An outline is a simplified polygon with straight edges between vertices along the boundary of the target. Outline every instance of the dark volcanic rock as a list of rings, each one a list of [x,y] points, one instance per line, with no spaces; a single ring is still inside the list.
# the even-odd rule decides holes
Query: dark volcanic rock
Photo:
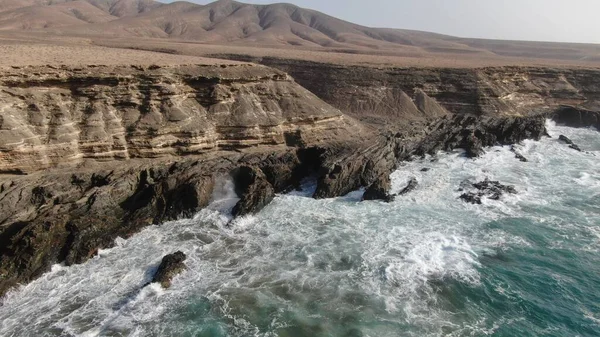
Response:
[[[522,162],[528,162],[528,159],[521,154],[517,152],[515,152],[515,158],[519,159]]]
[[[418,182],[416,178],[412,177],[409,181],[408,185],[397,194],[400,195],[404,195],[409,193],[416,189],[418,185]]]
[[[528,159],[520,153],[517,150],[514,146],[511,146],[511,153],[512,151],[515,155],[515,158],[519,159],[522,162],[528,162]]]
[[[573,149],[580,152],[584,152],[583,151],[578,145],[574,144],[570,145],[569,144],[569,148]]]
[[[231,214],[236,217],[257,213],[269,204],[275,198],[275,191],[272,185],[270,184],[262,170],[255,167],[245,166],[238,169],[233,173],[236,192],[241,199],[234,207]]]
[[[187,257],[183,252],[179,251],[175,253],[165,256],[162,260],[151,282],[152,283],[160,283],[163,288],[170,288],[172,279],[186,269],[185,261]]]
[[[114,170],[82,170],[74,173],[70,170],[47,171],[42,175],[14,176],[9,180],[0,182],[0,295],[14,285],[31,281],[49,269],[53,264],[60,263],[70,265],[84,262],[95,255],[100,248],[111,247],[117,237],[129,237],[147,225],[158,224],[184,216],[190,216],[208,205],[212,195],[215,177],[227,174],[234,168],[249,162],[264,163],[282,163],[281,170],[296,172],[304,163],[286,160],[293,151],[288,151],[248,155],[232,154],[212,159],[182,159],[176,163],[157,161],[150,163],[133,161],[112,166]],[[285,186],[297,179],[294,172],[293,178],[283,174],[278,176],[280,186]],[[289,168],[284,167],[283,163],[289,163]]]
[[[459,197],[466,202],[474,204],[482,204],[482,200],[481,199],[482,197],[483,196],[478,193],[472,192],[466,192],[468,193],[464,193]]]
[[[467,137],[466,138],[463,144],[464,147],[466,151],[466,156],[469,158],[476,158],[480,156],[485,153],[482,142],[478,137],[473,134]]]
[[[573,145],[574,144],[572,140],[569,138],[563,135],[560,135],[559,138],[559,140],[569,145]]]
[[[443,118],[431,127],[432,132],[423,138],[415,150],[416,155],[434,154],[439,150],[450,151],[456,148],[466,148],[468,157],[474,157],[483,154],[483,147],[498,145],[512,145],[527,139],[539,140],[547,133],[545,125],[546,119],[544,115],[539,115],[524,117],[496,117],[461,115],[457,115],[450,118]]]
[[[328,148],[323,154],[324,159],[320,164],[319,174],[317,184],[317,188],[314,197],[320,199],[345,195],[362,187],[370,186],[383,176],[389,176],[396,167],[399,156],[396,142],[391,138],[380,137],[374,140],[359,144],[355,143],[339,144]]]
[[[486,197],[493,200],[499,200],[504,193],[515,194],[517,193],[516,189],[512,186],[504,185],[497,181],[492,181],[488,179],[481,182],[471,184],[472,187],[476,189],[476,191],[468,192],[463,193],[460,197],[464,201],[475,204],[482,204],[482,198]]]
[[[383,176],[376,180],[372,185],[368,187],[363,196],[363,200],[381,200],[387,202],[391,202],[395,198],[390,194],[391,186],[391,181],[388,174]]]
[[[554,114],[553,118],[556,122],[567,126],[576,127],[588,127],[592,126],[599,130],[600,130],[600,111],[593,111],[585,109],[568,106],[561,106]]]
[[[580,152],[582,152],[581,148],[577,145],[570,139],[567,137],[563,135],[559,135],[559,140],[569,145],[570,148],[576,150]]]

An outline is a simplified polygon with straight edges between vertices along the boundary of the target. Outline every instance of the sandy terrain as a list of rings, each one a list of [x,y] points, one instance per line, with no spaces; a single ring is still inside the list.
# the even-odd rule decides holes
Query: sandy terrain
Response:
[[[2,44],[0,40],[0,66],[54,65],[116,65],[125,64],[148,65],[203,64],[224,64],[239,63],[234,61],[204,58],[194,56],[174,55],[163,53],[147,51],[80,45],[34,44],[30,43],[26,44]]]
[[[503,41],[458,38],[444,35],[407,30],[364,27],[329,16],[322,13],[288,4],[254,5],[228,0],[221,0],[204,6],[183,1],[165,4],[149,0],[0,0],[0,65],[55,64],[170,64],[191,63],[210,64],[226,62],[217,58],[239,59],[251,61],[256,58],[271,57],[338,64],[404,67],[440,67],[463,68],[510,65],[600,67],[600,45],[586,44]]]
[[[600,62],[592,60],[568,60],[503,56],[492,54],[484,55],[480,54],[474,55],[455,53],[400,53],[384,55],[369,53],[363,51],[341,52],[333,50],[298,48],[283,48],[217,45],[159,39],[114,39],[98,38],[92,40],[94,44],[111,47],[158,51],[184,55],[190,55],[206,57],[225,58],[235,55],[240,56],[248,56],[250,61],[252,58],[269,57],[337,64],[352,65],[398,67],[434,67],[465,68],[499,66],[525,66],[582,67],[586,68],[600,67]]]

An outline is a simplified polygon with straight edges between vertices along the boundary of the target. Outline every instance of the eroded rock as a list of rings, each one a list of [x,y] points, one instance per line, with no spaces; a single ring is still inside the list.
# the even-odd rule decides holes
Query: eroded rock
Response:
[[[570,139],[567,137],[563,135],[559,135],[559,140],[567,144],[570,148],[580,152],[582,152],[581,148],[577,145]]]
[[[166,289],[171,287],[171,283],[174,277],[186,270],[187,268],[184,262],[187,257],[183,252],[179,251],[178,252],[164,256],[151,282],[152,283],[160,283],[162,287]]]
[[[522,162],[528,162],[528,159],[524,156],[513,146],[511,146],[511,153],[512,151],[515,155],[515,158],[520,160]]]
[[[122,67],[79,68],[63,67],[2,70],[0,100],[5,108],[0,113],[0,172],[12,175],[0,183],[0,294],[16,284],[30,282],[56,263],[76,264],[91,258],[99,248],[111,247],[116,237],[127,237],[149,225],[193,214],[209,203],[214,177],[225,175],[239,167],[257,168],[254,181],[246,184],[236,212],[242,214],[257,211],[272,199],[273,193],[288,190],[309,174],[317,179],[316,199],[340,196],[362,187],[376,186],[376,181],[392,172],[400,160],[464,147],[474,157],[486,146],[514,144],[525,139],[538,139],[546,134],[545,122],[549,112],[563,102],[584,102],[585,107],[560,112],[574,126],[593,126],[598,92],[598,71],[526,68],[452,69],[398,69],[336,66],[265,58],[291,71],[311,92],[307,91],[282,72],[259,66],[202,67],[192,66],[150,68]],[[481,201],[481,191],[471,186],[474,202]],[[60,166],[66,167],[37,174],[33,171]],[[362,124],[342,114],[341,110],[360,120]]]
[[[416,178],[412,177],[409,181],[406,187],[401,190],[398,194],[399,195],[405,195],[415,190],[418,186],[418,181]]]
[[[241,199],[233,208],[232,213],[233,217],[238,217],[257,213],[269,204],[275,198],[275,191],[272,185],[270,184],[265,175],[259,168],[248,166],[242,166],[233,173],[236,192]]]
[[[390,194],[391,186],[391,181],[389,175],[383,175],[378,179],[370,186],[368,187],[363,195],[363,200],[381,200],[387,202],[393,201],[394,197]]]
[[[482,198],[488,198],[494,200],[499,200],[503,194],[507,193],[512,194],[516,194],[517,192],[514,186],[504,185],[497,181],[492,181],[486,178],[484,181],[470,184],[476,191],[472,191],[464,193],[459,197],[466,202],[477,204],[482,204]]]
[[[576,127],[594,127],[598,130],[600,130],[600,111],[593,111],[582,107],[566,106],[566,105],[558,108],[554,114],[553,118],[556,122],[567,126]]]
[[[547,132],[545,125],[547,118],[543,115],[536,115],[524,117],[508,117],[502,116],[498,117],[461,115],[456,115],[450,118],[443,118],[431,126],[432,132],[425,136],[415,149],[415,154],[420,155],[430,154],[434,155],[438,150],[449,151],[458,148],[465,148],[467,157],[475,157],[484,153],[483,147],[498,145],[512,145],[527,139],[540,140]]]

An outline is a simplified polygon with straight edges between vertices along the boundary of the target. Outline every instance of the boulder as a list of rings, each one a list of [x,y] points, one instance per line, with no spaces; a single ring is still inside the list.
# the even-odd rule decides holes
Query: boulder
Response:
[[[178,252],[164,256],[151,282],[152,283],[160,283],[163,288],[170,288],[172,279],[176,276],[182,272],[187,268],[184,262],[187,257],[183,252],[179,251]]]
[[[492,181],[486,178],[483,182],[474,183],[469,185],[476,190],[463,193],[459,198],[466,202],[476,204],[482,204],[482,198],[486,197],[493,200],[499,200],[502,195],[506,193],[513,194],[517,193],[516,189],[512,186],[508,185],[504,185],[497,181]]]
[[[528,159],[521,154],[517,152],[515,152],[515,158],[519,159],[522,162],[528,162]]]
[[[566,136],[562,135],[560,135],[559,138],[559,140],[569,145],[573,145],[574,144],[572,140]]]
[[[402,190],[397,194],[400,195],[404,195],[409,193],[416,189],[417,185],[418,187],[418,182],[416,178],[412,177],[409,181],[408,185]]]
[[[511,153],[512,151],[515,155],[515,158],[520,160],[522,162],[528,162],[528,159],[520,153],[517,150],[513,145],[511,148]]]
[[[570,139],[567,137],[563,135],[559,135],[559,140],[569,145],[569,148],[582,152],[581,148],[577,145]]]
[[[391,181],[389,175],[383,175],[372,184],[372,185],[368,187],[363,196],[363,200],[367,201],[368,200],[381,200],[386,202],[390,202],[394,200],[394,196],[390,195],[391,185]]]

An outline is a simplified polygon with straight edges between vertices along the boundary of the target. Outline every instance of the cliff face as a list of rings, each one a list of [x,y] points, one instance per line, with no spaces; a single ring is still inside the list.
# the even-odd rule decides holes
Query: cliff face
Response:
[[[449,114],[469,114],[477,116],[528,115],[554,112],[562,106],[569,106],[585,110],[600,111],[600,69],[580,69],[519,67],[500,67],[463,69],[417,68],[383,68],[348,66],[271,58],[256,58],[228,55],[232,59],[257,62],[289,73],[300,84],[328,103],[348,114],[365,122],[377,125],[404,124],[416,121],[431,120]]]
[[[260,190],[282,191],[297,185],[301,179],[318,169],[320,151],[316,149],[333,143],[356,144],[360,139],[375,137],[359,124],[296,83],[286,73],[257,65],[218,65],[214,66],[146,66],[31,67],[3,69],[0,78],[0,295],[15,284],[28,281],[40,275],[56,262],[81,263],[94,255],[99,248],[110,246],[117,236],[129,236],[145,226],[192,214],[208,205],[216,183],[235,173],[240,166],[253,167],[262,184]],[[248,212],[258,211],[260,207],[251,202],[244,206]],[[250,195],[243,200],[255,200]]]
[[[294,145],[329,141],[335,138],[340,130],[350,127],[351,122],[340,112],[297,84],[285,73],[261,66],[247,65],[225,65],[219,66],[128,67],[124,66],[110,67],[106,66],[74,68],[34,67],[5,69],[0,75],[0,172],[30,171],[65,164],[79,163],[87,159],[103,161],[201,154],[213,151],[238,149],[268,145]]]
[[[600,70],[508,68],[470,70],[430,69],[378,69],[271,60],[271,64],[292,73],[310,92],[281,71],[254,65],[182,66],[31,67],[4,69],[0,78],[0,295],[12,286],[37,278],[54,263],[82,263],[121,236],[127,237],[145,226],[193,214],[209,204],[215,185],[227,175],[246,185],[239,186],[241,215],[256,212],[273,198],[274,193],[291,189],[307,176],[317,177],[316,198],[334,197],[371,185],[383,186],[400,159],[463,147],[469,155],[478,156],[484,146],[515,143],[529,138],[538,139],[545,134],[545,119],[550,116],[572,126],[600,126]]]

